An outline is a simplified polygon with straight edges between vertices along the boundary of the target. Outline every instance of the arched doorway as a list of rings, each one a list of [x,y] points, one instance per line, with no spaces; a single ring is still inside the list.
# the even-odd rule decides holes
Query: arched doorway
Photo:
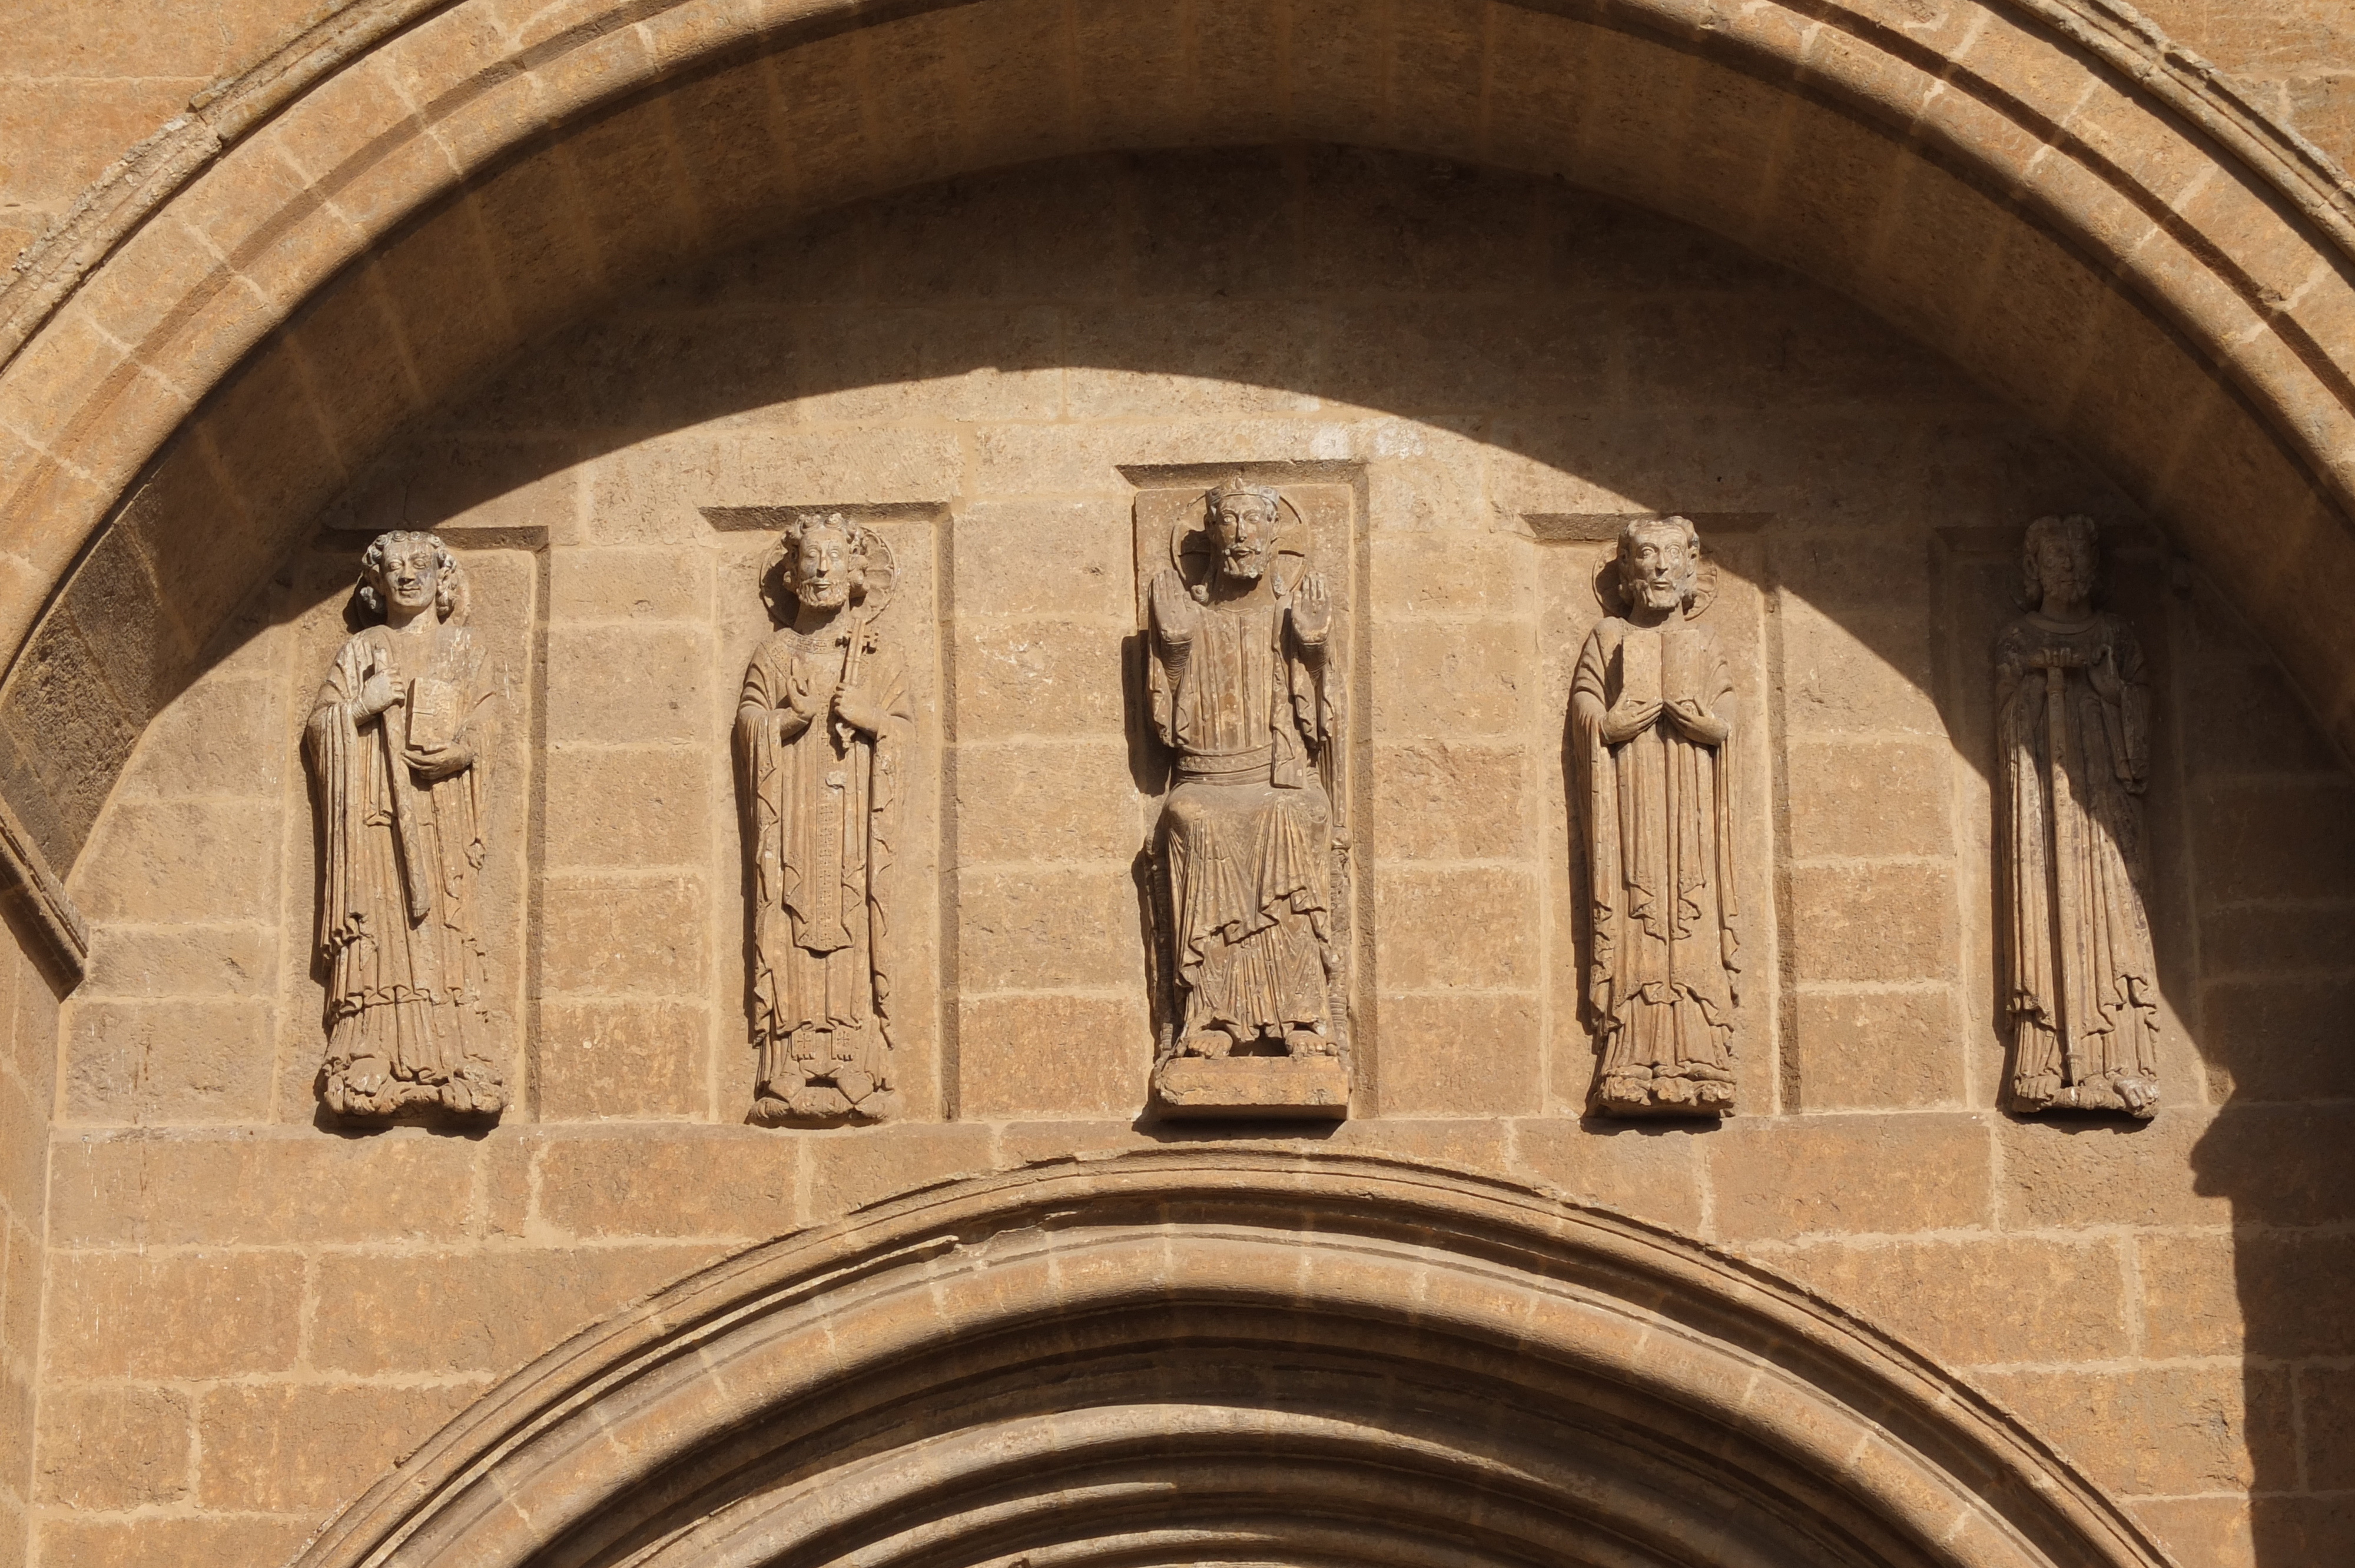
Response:
[[[1642,1225],[1473,1176],[1352,1156],[1176,1150],[1049,1164],[911,1193],[698,1274],[581,1336],[496,1388],[339,1519],[301,1560],[305,1568],[421,1563],[678,1565],[1279,1563],[1445,1565],[1572,1563],[1603,1568],[2158,1563],[2143,1533],[2000,1412],[1918,1357],[1759,1270]]]

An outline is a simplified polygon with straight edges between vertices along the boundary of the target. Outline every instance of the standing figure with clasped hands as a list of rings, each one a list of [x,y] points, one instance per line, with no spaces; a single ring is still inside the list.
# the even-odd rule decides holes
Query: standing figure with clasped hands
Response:
[[[1164,808],[1159,838],[1167,904],[1163,913],[1177,991],[1176,1054],[1192,1057],[1335,1055],[1339,1049],[1331,1026],[1327,980],[1338,965],[1329,938],[1333,810],[1321,768],[1332,741],[1333,715],[1324,677],[1333,604],[1324,577],[1309,570],[1289,584],[1279,579],[1277,541],[1281,503],[1276,492],[1237,478],[1205,496],[1210,561],[1203,583],[1190,585],[1177,568],[1163,568],[1150,587],[1150,697],[1157,734],[1176,752],[1178,781]]]
[[[355,596],[363,611],[380,620],[346,641],[328,673],[305,727],[323,830],[324,863],[318,943],[327,969],[327,1044],[321,1095],[329,1111],[346,1119],[382,1122],[415,1110],[484,1119],[503,1111],[508,1096],[494,1058],[485,959],[474,896],[485,857],[484,763],[492,695],[481,654],[466,624],[469,590],[461,567],[432,534],[390,531],[368,546]]]
[[[1592,945],[1586,1001],[1602,1058],[1593,1097],[1595,1111],[1614,1115],[1716,1115],[1732,1108],[1733,1023],[1739,977],[1730,779],[1734,694],[1727,663],[1712,631],[1688,620],[1699,582],[1699,540],[1688,519],[1630,521],[1619,536],[1615,573],[1625,613],[1601,620],[1583,644],[1572,681],[1570,722],[1582,802]]]
[[[902,659],[877,631],[868,588],[882,546],[870,530],[836,513],[800,516],[783,532],[781,571],[791,592],[791,620],[757,651],[745,674],[736,728],[745,777],[753,907],[751,989],[751,1033],[758,1057],[753,1118],[770,1124],[881,1120],[898,1108],[892,1065],[893,877],[903,758],[914,729]]]
[[[2096,526],[2090,517],[2040,518],[2028,528],[2021,563],[2030,611],[2005,630],[1996,645],[2001,859],[2004,876],[2005,1014],[2012,1033],[2012,1108],[2105,1110],[2148,1118],[2158,1102],[2156,967],[2147,917],[2142,798],[2149,773],[2150,691],[2139,641],[2123,617],[2092,609],[2098,564]]]

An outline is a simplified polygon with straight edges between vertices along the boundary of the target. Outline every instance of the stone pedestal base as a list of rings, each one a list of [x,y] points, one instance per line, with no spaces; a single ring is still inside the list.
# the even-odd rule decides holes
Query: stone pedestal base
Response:
[[[1215,1058],[1178,1056],[1166,1059],[1153,1073],[1155,1107],[1169,1118],[1284,1119],[1343,1120],[1348,1113],[1349,1084],[1347,1065],[1337,1056],[1292,1057],[1269,1056]]]

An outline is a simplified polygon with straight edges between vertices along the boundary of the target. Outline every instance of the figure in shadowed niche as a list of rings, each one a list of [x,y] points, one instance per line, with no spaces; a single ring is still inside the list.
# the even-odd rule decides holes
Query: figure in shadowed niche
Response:
[[[1178,781],[1163,810],[1160,850],[1166,882],[1165,926],[1178,1008],[1173,1051],[1180,1058],[1336,1057],[1338,1048],[1330,1018],[1328,982],[1338,963],[1329,938],[1333,817],[1328,778],[1335,717],[1325,671],[1334,607],[1323,576],[1308,568],[1308,532],[1273,489],[1247,484],[1239,477],[1206,495],[1199,582],[1175,566],[1160,570],[1150,588],[1150,697],[1156,733],[1177,754]]]
[[[873,530],[835,514],[804,515],[784,530],[773,568],[786,592],[765,596],[783,624],[756,653],[746,673],[736,728],[745,780],[753,906],[751,997],[752,1039],[759,1054],[753,1116],[763,1122],[812,1125],[882,1119],[896,1109],[890,1029],[892,876],[902,768],[914,726],[903,662],[875,629],[896,577],[888,546]]]
[[[1690,621],[1703,608],[1698,533],[1687,519],[1632,521],[1622,529],[1613,570],[1625,614],[1606,615],[1587,637],[1574,673],[1571,702],[1572,748],[1581,775],[1592,940],[1587,992],[1588,1022],[1602,1051],[1593,1108],[1611,1115],[1717,1115],[1733,1102],[1733,1020],[1739,979],[1729,747],[1735,712],[1730,669],[1712,631]]]
[[[492,1118],[506,1106],[507,1092],[495,1063],[485,951],[475,910],[476,885],[485,859],[484,765],[492,709],[485,660],[466,625],[469,589],[462,567],[434,535],[391,531],[368,546],[355,599],[378,621],[348,639],[336,657],[308,720],[306,736],[324,832],[324,874],[318,939],[328,977],[323,1100],[339,1118],[384,1121],[412,1112]]]
[[[2002,863],[2007,879],[2005,1009],[2012,1032],[2014,1109],[2115,1110],[2147,1118],[2158,1101],[2156,968],[2147,914],[2142,799],[2149,768],[2150,700],[2144,658],[2133,630],[2121,617],[2090,608],[2097,573],[2097,532],[2092,518],[2039,518],[2028,530],[2021,563],[2030,610],[1997,641],[1997,726],[2001,755]]]

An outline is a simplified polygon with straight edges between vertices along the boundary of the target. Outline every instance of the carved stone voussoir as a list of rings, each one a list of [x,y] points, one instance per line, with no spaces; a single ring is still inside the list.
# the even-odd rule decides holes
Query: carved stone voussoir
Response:
[[[898,581],[892,553],[876,530],[836,513],[805,514],[787,526],[763,575],[763,593],[781,626],[755,653],[745,673],[736,724],[753,914],[750,986],[751,1036],[758,1058],[752,1119],[773,1125],[821,1126],[881,1120],[897,1111],[891,1020],[895,855],[913,715],[905,661],[876,624]]]
[[[305,725],[324,850],[318,944],[327,977],[326,1051],[319,1088],[328,1112],[348,1122],[496,1118],[507,1104],[488,991],[488,958],[475,901],[485,854],[485,762],[496,706],[495,683],[467,624],[471,593],[464,568],[434,535],[395,530],[368,546],[354,601],[368,624],[342,646]]]
[[[1166,1022],[1153,1081],[1157,1109],[1173,1117],[1346,1117],[1348,1087],[1336,927],[1336,866],[1343,853],[1336,810],[1339,719],[1333,642],[1337,597],[1317,556],[1314,531],[1289,498],[1238,476],[1200,496],[1191,517],[1178,520],[1146,589],[1147,683],[1153,727],[1176,761],[1155,840],[1153,889]]]
[[[1731,1111],[1734,1098],[1734,1018],[1740,978],[1732,776],[1735,686],[1717,636],[1697,620],[1709,602],[1698,532],[1687,518],[1632,519],[1619,532],[1615,562],[1597,578],[1608,611],[1585,640],[1573,675],[1569,718],[1588,885],[1587,1021],[1601,1056],[1591,1101],[1599,1115],[1710,1117]]]
[[[2027,531],[2021,563],[2029,612],[2002,631],[1995,649],[2005,1007],[2012,1053],[2009,1098],[2015,1111],[2089,1110],[2150,1118],[2158,1104],[2158,983],[2147,907],[2148,888],[2143,799],[2150,770],[2151,692],[2140,643],[2124,618],[2091,608],[2098,578],[2098,535],[2091,517],[2039,518]]]

